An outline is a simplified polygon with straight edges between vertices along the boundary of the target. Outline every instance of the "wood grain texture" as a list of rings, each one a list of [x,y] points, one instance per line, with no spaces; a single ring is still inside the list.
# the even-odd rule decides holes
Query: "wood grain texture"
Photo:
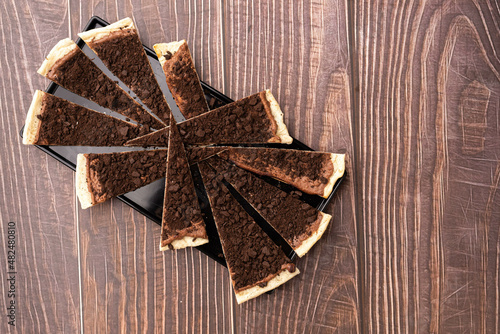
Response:
[[[0,234],[0,286],[0,304],[3,310],[0,325],[0,333],[55,332],[76,332],[80,330],[79,286],[75,215],[75,201],[73,173],[61,164],[35,148],[22,145],[19,132],[23,124],[35,89],[44,87],[48,82],[35,73],[39,63],[57,40],[69,36],[66,2],[2,1],[0,5],[0,42],[2,46],[0,61],[0,138]],[[9,221],[16,222],[16,327],[8,326],[5,307],[11,299],[7,297],[7,225]]]
[[[353,134],[350,120],[351,114],[349,51],[347,34],[346,5],[344,1],[292,2],[265,1],[257,2],[227,1],[224,10],[225,45],[228,83],[226,92],[235,99],[269,88],[280,103],[291,135],[313,148],[333,152],[346,152],[349,158],[353,157]],[[351,160],[348,160],[347,177],[339,192],[327,209],[335,218],[323,237],[305,257],[297,262],[301,275],[276,290],[273,295],[256,298],[236,308],[236,333],[303,333],[360,332],[360,316],[358,310],[357,244],[354,187]]]
[[[498,332],[499,278],[499,243],[500,199],[498,195],[499,177],[500,131],[498,117],[500,91],[498,50],[500,37],[498,3],[488,1],[412,1],[397,3],[355,1],[351,11],[354,15],[355,85],[360,88],[355,100],[355,120],[357,130],[358,194],[365,247],[362,262],[363,278],[364,332],[454,332],[475,333]]]
[[[77,211],[80,236],[82,279],[83,327],[85,332],[114,332],[133,333],[137,332],[174,333],[228,333],[232,331],[234,299],[226,269],[195,249],[160,252],[158,248],[161,228],[116,199],[93,208]],[[111,23],[128,15],[134,19],[143,43],[151,47],[156,43],[187,39],[200,78],[218,89],[223,89],[220,22],[221,14],[218,1],[179,1],[168,3],[161,3],[154,1],[104,2],[100,1],[90,2],[71,1],[71,30],[74,37],[82,30],[89,17],[96,14]]]

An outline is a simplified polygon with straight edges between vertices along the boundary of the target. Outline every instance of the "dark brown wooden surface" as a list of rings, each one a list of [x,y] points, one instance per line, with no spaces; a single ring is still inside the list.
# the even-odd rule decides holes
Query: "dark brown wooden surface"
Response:
[[[358,210],[361,214],[361,236],[365,246],[361,262],[363,285],[363,329],[367,332],[432,332],[499,333],[499,312],[500,200],[499,193],[500,163],[499,82],[500,20],[499,3],[487,1],[410,1],[389,5],[383,1],[360,1],[353,4],[355,85],[360,90],[355,96],[356,161]]]
[[[7,304],[7,223],[16,221],[17,327],[10,327],[2,314],[0,332],[86,332],[225,333],[438,332],[497,333],[500,329],[500,194],[500,4],[496,1],[366,1],[328,0],[309,2],[261,1],[257,2],[225,1],[59,1],[5,0],[0,5],[0,129],[0,239],[0,308]],[[59,39],[76,36],[93,14],[111,21],[132,16],[146,45],[187,38],[201,79],[235,99],[269,87],[281,104],[291,134],[315,149],[348,153],[347,178],[326,210],[334,216],[333,223],[310,253],[297,262],[302,274],[270,294],[237,306],[226,269],[196,250],[158,252],[159,227],[116,199],[87,210],[80,210],[74,190],[74,173],[37,149],[23,146],[18,135],[35,89],[43,89],[48,82],[35,72],[46,54]]]

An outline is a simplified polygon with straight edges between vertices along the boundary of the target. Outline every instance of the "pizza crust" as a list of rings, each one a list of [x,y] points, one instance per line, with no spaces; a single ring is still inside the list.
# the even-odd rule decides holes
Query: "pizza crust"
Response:
[[[342,177],[345,171],[345,154],[333,154],[332,152],[331,156],[331,160],[333,164],[334,171],[324,189],[324,193],[322,197],[324,198],[328,198],[328,197],[331,193],[335,184],[340,177]]]
[[[172,241],[169,245],[162,247],[160,241],[160,248],[159,246],[160,251],[170,250],[169,246],[170,244],[173,248],[174,249],[180,249],[190,247],[194,247],[208,243],[209,241],[208,239],[200,238],[196,238],[189,236],[185,236],[181,239]]]
[[[279,274],[270,280],[265,287],[261,287],[257,285],[238,292],[235,292],[237,303],[240,304],[244,302],[254,298],[266,292],[274,289],[283,284],[292,278],[300,273],[299,269],[297,267],[294,272],[290,273],[287,269],[282,270]]]
[[[153,47],[156,53],[162,67],[166,61],[165,57],[163,55],[168,51],[173,55],[175,54],[182,45],[188,43],[184,40],[180,40],[182,41],[178,41],[167,43],[159,43],[154,45]]]
[[[76,181],[76,194],[80,201],[82,209],[85,209],[92,206],[96,204],[93,198],[93,196],[89,189],[88,182],[87,168],[88,160],[85,154],[77,154]]]
[[[58,42],[52,49],[43,62],[41,66],[38,71],[39,74],[46,76],[55,63],[60,59],[69,53],[73,50],[78,47],[74,41],[68,38],[67,38]]]
[[[88,43],[108,36],[112,32],[121,30],[126,29],[135,29],[135,26],[131,18],[127,17],[114,23],[107,26],[86,31],[78,34],[78,36],[84,40],[88,45]]]
[[[280,142],[286,144],[292,144],[293,138],[289,134],[286,126],[283,119],[283,114],[278,103],[274,97],[270,90],[266,90],[266,98],[270,105],[271,112],[274,119],[277,125],[276,135],[280,138]]]
[[[301,257],[307,253],[317,241],[321,238],[325,231],[332,217],[331,215],[321,212],[321,220],[318,229],[314,231],[310,237],[304,240],[298,248],[294,249],[295,253],[300,257]]]
[[[36,143],[39,133],[41,122],[36,116],[39,115],[42,107],[42,101],[45,93],[39,90],[38,89],[35,93],[30,106],[27,116],[23,132],[23,145],[32,145]]]

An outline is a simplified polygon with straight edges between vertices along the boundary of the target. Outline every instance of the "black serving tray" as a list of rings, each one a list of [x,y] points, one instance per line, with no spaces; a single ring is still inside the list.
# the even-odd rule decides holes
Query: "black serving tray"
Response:
[[[165,179],[164,178],[134,191],[117,197],[117,198],[161,226]],[[209,239],[209,243],[196,247],[201,251],[216,261],[225,266],[225,261],[206,193],[201,178],[197,165],[191,167],[195,185],[202,211],[207,227],[207,232]],[[34,145],[73,170],[76,170],[76,164],[77,154],[90,152],[97,153],[138,150],[142,148],[114,147],[52,146],[44,146]],[[247,211],[254,217],[257,222],[284,251],[293,260],[297,256],[286,243],[248,203],[226,182],[225,184]],[[184,120],[166,84],[165,77],[154,51],[148,47],[144,47],[158,80],[177,122]],[[95,110],[101,111],[119,118],[124,119],[124,117],[101,107],[94,103],[70,92],[52,82],[47,88],[46,92]],[[208,103],[211,109],[217,108],[234,101],[228,97],[206,84],[201,82]],[[123,83],[111,73],[83,41],[79,38],[76,43],[107,75],[120,84],[131,96],[136,97]],[[333,196],[343,179],[343,177],[336,183],[330,196],[326,199],[319,196],[304,194],[300,195],[300,199],[315,207],[319,210],[323,210]],[[265,144],[252,146],[276,147],[305,150],[313,150],[304,144],[294,139],[292,144],[288,145],[278,144]],[[105,26],[110,24],[98,16],[93,16],[85,26],[84,31]],[[266,181],[289,193],[298,189],[269,177],[258,176]]]

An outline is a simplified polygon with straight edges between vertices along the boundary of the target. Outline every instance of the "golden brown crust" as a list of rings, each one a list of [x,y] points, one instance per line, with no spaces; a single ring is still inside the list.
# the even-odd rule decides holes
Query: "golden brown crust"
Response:
[[[313,231],[311,235],[300,243],[300,246],[294,249],[295,253],[300,257],[306,254],[312,247],[322,236],[326,230],[331,220],[331,215],[325,213],[321,213],[319,219],[319,224],[317,230]]]
[[[109,34],[115,31],[119,31],[125,29],[135,29],[134,23],[131,18],[127,17],[114,23],[104,27],[93,29],[83,32],[79,33],[78,36],[84,40],[86,44],[88,44],[93,41],[109,36]]]
[[[94,205],[97,204],[92,193],[89,188],[88,161],[86,154],[78,154],[77,158],[76,177],[76,194],[80,201],[82,209],[85,209]]]
[[[75,42],[68,38],[67,38],[58,42],[52,49],[49,53],[39,69],[38,73],[46,77],[48,73],[52,68],[58,60],[62,58],[73,50],[78,47]]]
[[[257,285],[250,287],[246,288],[235,293],[238,305],[244,302],[254,298],[266,292],[274,289],[283,284],[292,278],[300,273],[299,269],[295,267],[295,271],[291,273],[286,269],[283,270],[270,280],[267,283],[266,287],[261,287]]]
[[[23,132],[23,145],[31,145],[36,144],[38,138],[41,125],[41,122],[36,116],[41,113],[43,97],[45,93],[39,90],[38,89],[35,93],[30,106],[27,116]]]

